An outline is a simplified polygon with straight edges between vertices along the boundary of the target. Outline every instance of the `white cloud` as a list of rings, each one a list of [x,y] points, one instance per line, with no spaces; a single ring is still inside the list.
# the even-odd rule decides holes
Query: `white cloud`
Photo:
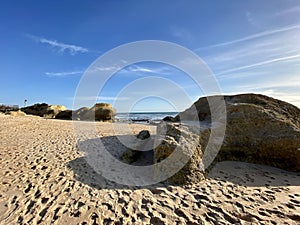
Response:
[[[126,68],[127,73],[128,72],[138,72],[145,73],[162,74],[170,74],[172,70],[175,70],[170,66],[150,66],[152,67],[148,66],[149,67],[136,65],[132,65]]]
[[[55,40],[50,40],[45,38],[32,35],[26,35],[26,36],[35,41],[40,43],[49,45],[51,47],[59,52],[65,53],[63,52],[68,52],[72,55],[74,55],[77,53],[85,53],[90,51],[86,48],[80,46],[69,44],[62,43]]]
[[[50,77],[62,77],[74,75],[82,74],[85,72],[83,71],[70,71],[68,72],[45,72],[46,75]]]
[[[239,71],[247,69],[250,69],[258,67],[275,63],[280,62],[293,60],[297,59],[297,61],[300,61],[300,54],[295,54],[297,55],[292,55],[283,57],[275,58],[268,60],[263,61],[252,64],[250,64],[225,70],[215,75],[220,75],[227,74],[233,72]]]
[[[300,24],[295,24],[297,25],[293,25],[280,28],[271,30],[269,30],[251,35],[238,39],[213,45],[202,47],[195,49],[195,51],[197,51],[203,49],[219,47],[231,45],[243,42],[248,41],[259,38],[284,32],[293,30],[298,29],[300,28]]]

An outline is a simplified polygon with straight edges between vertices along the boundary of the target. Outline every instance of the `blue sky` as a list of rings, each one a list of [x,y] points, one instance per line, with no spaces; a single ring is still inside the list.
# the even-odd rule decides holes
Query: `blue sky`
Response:
[[[251,92],[264,94],[287,101],[300,107],[300,0],[254,0],[242,1],[238,0],[202,1],[197,0],[183,1],[133,1],[129,0],[95,1],[88,0],[70,1],[23,1],[5,0],[0,2],[0,84],[0,103],[22,105],[25,98],[29,104],[44,102],[51,104],[60,104],[72,108],[75,91],[81,77],[88,66],[104,53],[120,45],[135,41],[146,40],[160,40],[173,42],[191,50],[204,60],[215,75],[223,94],[247,93]],[[126,67],[109,80],[100,94],[98,101],[113,103],[119,92],[126,86],[138,78],[144,77],[159,76],[179,84],[188,94],[193,101],[203,95],[201,91],[185,73],[171,66],[159,63],[145,62]],[[130,94],[139,94],[142,100],[133,107],[134,111],[166,111],[181,110],[189,106],[190,102],[182,102],[179,108],[174,108],[169,100],[152,97],[144,98],[147,94],[140,91],[123,96],[124,104],[131,98]],[[183,100],[178,96],[178,102]]]

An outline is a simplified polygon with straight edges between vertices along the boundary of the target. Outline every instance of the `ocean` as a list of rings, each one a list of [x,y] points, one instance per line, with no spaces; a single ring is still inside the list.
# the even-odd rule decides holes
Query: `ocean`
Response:
[[[179,113],[177,112],[136,112],[132,113],[117,113],[115,118],[117,122],[125,122],[144,123],[157,123],[167,116],[171,116],[174,117]]]

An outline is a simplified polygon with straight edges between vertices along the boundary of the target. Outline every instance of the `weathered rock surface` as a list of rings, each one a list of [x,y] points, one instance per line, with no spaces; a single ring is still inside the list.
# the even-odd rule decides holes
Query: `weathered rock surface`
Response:
[[[93,107],[88,110],[85,110],[88,108],[82,108],[78,110],[81,110],[77,112],[78,116],[79,119],[80,117],[80,120],[87,120],[106,121],[113,121],[116,114],[116,110],[110,105],[112,104],[104,103],[96,103]]]
[[[224,96],[227,110],[227,119],[226,132],[222,146],[214,162],[228,160],[236,160],[273,166],[290,171],[300,171],[300,110],[296,107],[288,103],[262,95],[250,94],[244,94],[232,96]],[[187,174],[189,169],[194,173],[196,167],[193,165],[197,165],[202,161],[200,152],[205,151],[205,147],[209,136],[210,129],[206,129],[199,134],[198,143],[190,141],[189,147],[185,146],[180,148],[188,148],[196,150],[187,165],[170,179],[171,183],[175,179],[175,183],[186,183],[190,182],[194,183],[197,179],[190,179]],[[159,125],[157,133],[166,133],[162,143],[166,143],[157,147],[154,151],[154,157],[157,162],[166,158],[173,152],[174,146],[178,146],[176,139],[182,138],[189,142],[189,139],[179,133],[182,133],[181,128],[174,132],[177,127],[171,123],[167,125],[167,130]],[[206,98],[200,98],[194,105],[196,106],[198,115],[193,115],[192,110],[188,109],[175,117],[179,121],[180,117],[189,118],[193,121],[197,117],[202,121],[211,122],[211,115],[208,102]],[[213,96],[212,98],[220,98],[220,96]]]
[[[300,111],[297,107],[282,101],[260,95],[240,95],[234,97],[226,96],[227,112],[227,128],[224,142],[216,160],[236,160],[262,164],[268,165],[291,171],[300,171]]]
[[[139,132],[139,134],[135,137],[137,138],[135,143],[133,144],[132,148],[128,148],[123,154],[121,159],[122,159],[123,162],[130,164],[137,161],[142,156],[143,152],[139,150],[141,150],[148,145],[147,144],[147,143],[150,139],[150,132],[147,130],[143,130]]]
[[[57,114],[61,112],[66,110],[66,108],[65,106],[57,105],[49,105],[45,103],[41,103],[43,104],[34,104],[34,105],[22,108],[20,109],[27,114],[29,114],[39,116],[49,118],[55,118]]]
[[[95,120],[100,121],[108,121],[113,120],[116,114],[116,110],[109,104],[105,103],[96,103],[91,109],[91,111],[95,113]]]
[[[156,179],[160,179],[160,176],[164,176],[164,174],[169,173],[174,175],[168,178],[168,181],[174,184],[179,184],[196,183],[203,179],[204,179],[204,173],[201,166],[202,161],[203,151],[202,147],[199,142],[200,136],[199,130],[189,126],[182,125],[170,123],[161,123],[157,128],[157,136],[155,145],[158,146],[154,149],[154,153],[155,173]],[[169,162],[165,165],[159,165],[164,159],[168,158]]]

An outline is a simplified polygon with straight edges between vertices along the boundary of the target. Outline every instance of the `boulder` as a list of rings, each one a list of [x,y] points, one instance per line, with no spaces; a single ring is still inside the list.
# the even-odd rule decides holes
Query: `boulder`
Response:
[[[116,114],[116,111],[110,104],[106,103],[96,103],[93,107],[83,114],[82,112],[82,116],[80,113],[80,118],[83,120],[88,120],[105,121],[113,121]]]
[[[22,108],[20,109],[27,114],[29,114],[43,117],[48,118],[55,118],[58,113],[66,110],[66,108],[65,106],[57,105],[49,105],[45,103],[41,103],[43,104],[34,104],[34,105]]]
[[[200,169],[202,168],[201,161],[203,154],[203,147],[199,144],[200,136],[199,130],[191,126],[185,125],[181,125],[177,123],[160,123],[157,128],[157,136],[155,141],[154,158],[155,168],[154,173],[155,179],[161,180],[160,176],[163,177],[167,174],[173,175],[166,180],[173,184],[185,184],[196,183],[204,179],[204,171]],[[167,159],[169,160],[165,166],[160,162]]]
[[[72,115],[73,111],[71,110],[63,110],[65,111],[61,111],[54,117],[57,119],[73,120],[72,119]]]
[[[236,160],[267,165],[276,167],[290,171],[300,172],[300,111],[297,107],[282,101],[260,95],[240,95],[236,96],[225,96],[227,108],[227,125],[225,138],[221,149],[215,161],[232,160]]]
[[[175,117],[177,118],[171,116],[167,116],[163,118],[163,121],[168,122],[179,122],[179,117]]]
[[[290,171],[300,172],[300,110],[296,107],[288,103],[262,95],[252,94],[241,94],[243,95],[224,96],[226,105],[227,117],[226,131],[223,143],[213,163],[226,160],[236,160],[273,166]],[[163,134],[159,136],[161,144],[154,149],[154,160],[158,162],[167,158],[174,151],[175,146],[182,152],[192,149],[194,152],[187,164],[169,180],[174,183],[195,183],[199,174],[201,180],[201,171],[197,171],[196,167],[202,163],[202,159],[209,136],[210,132],[209,128],[200,131],[198,138],[188,128],[177,126],[173,123],[168,123],[164,126],[162,125],[157,127],[157,134]],[[207,123],[211,123],[211,115],[208,102],[206,98],[201,98],[193,104],[197,110],[197,116],[191,108],[175,116],[178,121],[182,117],[195,122],[196,118]],[[219,98],[221,96],[212,96],[208,98]],[[183,141],[183,145],[178,142],[181,138]],[[189,174],[198,174],[191,178]],[[198,142],[193,140],[198,139]]]
[[[94,111],[95,115],[95,120],[100,121],[110,121],[114,120],[115,114],[116,116],[116,111],[110,104],[104,103],[98,103],[94,105],[94,107],[90,110]]]
[[[150,136],[150,132],[147,130],[143,130],[140,132],[139,133],[137,136],[138,139],[143,140],[148,139]]]

